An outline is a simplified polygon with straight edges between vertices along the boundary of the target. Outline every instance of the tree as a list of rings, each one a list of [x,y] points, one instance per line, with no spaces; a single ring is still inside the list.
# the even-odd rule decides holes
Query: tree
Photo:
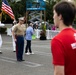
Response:
[[[46,20],[49,20],[50,23],[53,23],[53,7],[56,2],[52,0],[47,0],[46,3]],[[49,2],[50,2],[50,3],[49,4]]]

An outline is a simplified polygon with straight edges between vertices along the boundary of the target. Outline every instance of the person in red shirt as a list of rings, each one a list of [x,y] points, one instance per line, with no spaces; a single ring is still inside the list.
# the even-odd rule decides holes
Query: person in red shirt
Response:
[[[53,10],[54,16],[53,14],[54,24],[57,26],[55,27],[59,27],[60,32],[52,39],[51,44],[51,49],[53,61],[54,69],[54,75],[76,75],[76,29],[75,31],[72,27],[72,24],[74,20],[76,13],[76,8],[74,4],[69,2],[63,1],[62,1],[58,3],[54,6]]]

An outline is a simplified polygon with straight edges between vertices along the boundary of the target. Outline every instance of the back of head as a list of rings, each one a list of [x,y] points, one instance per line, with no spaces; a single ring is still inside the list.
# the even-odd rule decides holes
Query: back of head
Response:
[[[28,26],[33,26],[33,23],[32,22],[28,22]]]
[[[54,10],[55,10],[58,16],[61,15],[62,15],[62,19],[64,24],[67,26],[72,25],[73,22],[76,14],[76,8],[74,4],[70,2],[65,1],[61,1],[55,5],[53,9]]]

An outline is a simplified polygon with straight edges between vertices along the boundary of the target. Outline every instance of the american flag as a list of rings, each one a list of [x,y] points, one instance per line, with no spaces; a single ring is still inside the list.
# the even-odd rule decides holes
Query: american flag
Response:
[[[2,6],[1,10],[3,11],[11,17],[11,19],[13,19],[14,21],[15,17],[11,8],[9,5],[7,0],[2,0]]]

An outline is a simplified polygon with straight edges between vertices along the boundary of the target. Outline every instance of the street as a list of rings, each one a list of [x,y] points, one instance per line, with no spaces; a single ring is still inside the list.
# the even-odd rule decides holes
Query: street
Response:
[[[0,53],[0,75],[53,75],[53,71],[52,58],[50,47],[50,40],[48,40],[42,41],[38,39],[34,40],[32,40],[32,51],[35,53],[32,55],[26,55],[24,52],[24,60],[26,61],[21,62],[17,62],[16,59],[16,54],[17,53],[13,52],[12,37],[10,36],[5,35],[7,34],[2,34],[3,44],[1,49],[2,53],[1,55]],[[25,40],[25,44],[26,46],[26,42]]]

